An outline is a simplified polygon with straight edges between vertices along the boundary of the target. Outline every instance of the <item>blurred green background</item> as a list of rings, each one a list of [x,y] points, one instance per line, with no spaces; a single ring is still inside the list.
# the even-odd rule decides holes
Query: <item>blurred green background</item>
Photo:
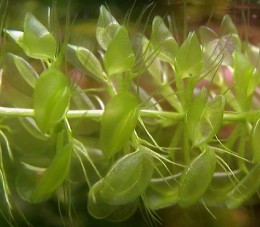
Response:
[[[169,16],[174,22],[178,33],[182,33],[185,27],[189,29],[195,28],[199,25],[206,24],[209,20],[212,27],[217,27],[225,14],[230,14],[237,25],[239,29],[243,30],[242,26],[244,26],[245,20],[250,25],[247,31],[241,31],[241,37],[247,37],[253,43],[259,43],[260,32],[258,28],[260,17],[260,0],[105,0],[43,0],[9,0],[7,26],[11,28],[21,29],[23,24],[23,18],[27,12],[31,12],[44,23],[47,19],[48,6],[57,5],[58,16],[60,24],[64,26],[66,17],[70,13],[69,19],[76,21],[73,27],[71,34],[72,39],[78,44],[84,45],[88,42],[84,38],[94,37],[96,21],[99,13],[99,8],[101,4],[106,4],[114,15],[119,21],[123,20],[126,14],[131,8],[134,5],[131,15],[131,20],[133,25],[138,18],[143,10],[149,6],[141,22],[145,23],[149,14],[151,14],[148,24],[151,24],[151,20],[155,15],[159,15],[163,17]]]

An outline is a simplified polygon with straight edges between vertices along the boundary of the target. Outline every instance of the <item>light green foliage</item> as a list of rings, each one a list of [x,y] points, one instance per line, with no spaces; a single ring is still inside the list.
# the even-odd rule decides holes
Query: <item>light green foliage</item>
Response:
[[[23,31],[4,30],[5,34],[21,47],[27,59],[9,52],[0,67],[1,104],[0,111],[0,192],[6,204],[11,214],[13,186],[17,191],[19,196],[28,203],[37,203],[45,201],[52,197],[54,201],[58,201],[61,214],[68,211],[69,217],[73,217],[78,200],[86,199],[88,213],[96,219],[104,219],[114,222],[121,222],[131,217],[138,208],[155,218],[153,211],[173,206],[188,207],[200,202],[210,211],[210,206],[223,206],[227,208],[235,208],[251,202],[253,195],[259,193],[260,127],[259,94],[259,48],[241,40],[236,27],[229,16],[224,17],[218,34],[205,25],[183,37],[173,33],[175,23],[170,21],[169,29],[160,16],[154,17],[151,27],[146,23],[147,30],[138,33],[126,17],[127,24],[119,24],[107,8],[101,5],[96,30],[97,45],[90,49],[76,44],[72,45],[68,43],[69,37],[62,41],[58,31],[51,32],[29,12],[25,17]],[[53,16],[54,12],[50,10],[48,20],[49,27],[55,28],[57,24]]]
[[[101,122],[100,141],[101,147],[106,157],[110,158],[122,149],[129,140],[136,126],[139,114],[139,107],[137,98],[134,95],[127,91],[123,91],[111,99],[107,105]]]
[[[171,206],[177,203],[178,201],[178,182],[180,177],[180,173],[175,175],[166,177],[157,178],[153,178],[149,186],[145,192],[144,199],[145,204],[148,208],[149,209],[153,210],[157,210]]]
[[[116,20],[112,15],[105,7],[106,6],[101,6],[100,8],[100,12],[97,24],[96,35],[97,40],[100,46],[105,50],[107,50],[108,47],[110,42],[111,42],[120,26]]]
[[[233,61],[234,72],[234,79],[235,87],[237,94],[237,98],[243,111],[250,107],[249,106],[251,101],[251,96],[255,89],[259,83],[260,76],[259,72],[255,69],[249,61],[244,55],[244,54],[237,51],[233,53],[234,63]]]
[[[229,15],[225,15],[223,18],[222,22],[220,26],[220,31],[222,35],[238,34],[238,33],[237,29],[230,16]]]
[[[6,31],[9,36],[19,45],[23,48],[24,51],[28,56],[33,58],[46,60],[49,59],[54,59],[57,49],[56,51],[57,46],[56,41],[51,33],[47,30],[45,26],[40,23],[32,14],[28,13],[25,18],[24,23],[24,32],[8,30]]]
[[[117,206],[116,205],[112,205],[105,202],[104,201],[101,196],[100,193],[104,183],[103,179],[101,179],[101,180],[95,183],[91,188],[88,194],[88,205],[87,203],[88,212],[94,217],[98,219],[102,219],[107,217],[115,210]]]
[[[251,170],[228,194],[228,198],[226,202],[228,208],[236,208],[240,206],[247,200],[255,193],[256,193],[260,186],[260,163],[257,163]]]
[[[12,54],[7,55],[11,58],[14,65],[13,65],[18,71],[20,75],[26,82],[27,83],[33,88],[34,88],[36,80],[37,80],[38,76],[37,72],[33,69],[31,65],[24,59],[18,56],[13,54]],[[12,67],[11,65],[10,67]]]
[[[109,76],[129,71],[133,68],[135,61],[135,57],[128,34],[127,29],[123,26],[118,29],[118,30],[113,38],[109,44],[106,52],[104,58],[104,65],[107,72]]]
[[[236,180],[240,178],[242,174],[240,170],[235,170],[237,171],[227,172],[215,172],[214,174],[210,185],[204,194],[201,200],[203,202],[209,206],[218,207],[222,206],[222,207],[226,206],[227,195],[234,187]]]
[[[144,192],[148,185],[151,179],[153,172],[153,158],[150,152],[145,147],[141,147],[133,153],[127,155],[118,160],[112,167],[104,178],[103,186],[100,190],[100,194],[103,200],[109,204],[116,205],[122,205],[127,204],[133,202]]]
[[[187,207],[197,202],[202,196],[207,189],[212,179],[215,169],[217,160],[214,152],[210,147],[206,147],[204,151],[189,164],[182,174],[180,181],[180,184],[178,194],[178,202],[181,207]]]
[[[68,80],[63,73],[55,69],[50,69],[43,72],[40,76],[36,83],[35,87],[34,96],[34,101],[35,119],[38,126],[44,133],[48,132],[51,129],[59,122],[62,120],[65,115],[68,108],[70,97],[70,90],[68,86]]]
[[[47,58],[52,59],[55,57],[56,51],[56,41],[51,33],[35,18],[32,14],[28,13],[25,18],[24,25],[24,32],[23,39],[22,44],[23,42],[23,47],[28,56],[41,59],[45,59]]]
[[[174,63],[176,70],[177,76],[182,78],[189,77],[198,77],[202,71],[204,66],[203,63],[203,59],[202,50],[199,42],[195,33],[193,32],[194,33],[189,33],[189,35],[188,36],[180,47],[176,55],[175,64]]]
[[[260,162],[260,139],[259,141],[260,135],[260,120],[258,120],[253,128],[251,132],[251,146],[253,154],[253,162]]]
[[[158,56],[161,60],[172,63],[174,62],[174,59],[178,49],[178,45],[176,41],[171,33],[164,23],[162,19],[158,16],[156,16],[153,21],[152,29],[151,40],[152,45],[155,52],[158,53]]]
[[[32,202],[38,202],[44,199],[52,194],[63,182],[66,179],[70,169],[70,162],[71,158],[72,148],[71,144],[68,144],[58,150],[57,149],[57,153],[54,158],[50,165],[43,173],[35,188],[32,192],[30,198]]]
[[[88,205],[87,203],[88,210],[91,215],[97,219],[104,219],[110,220],[114,222],[120,222],[125,220],[132,216],[136,210],[138,206],[138,200],[134,201],[134,202],[123,205],[112,205],[105,202],[104,201],[100,194],[100,190],[102,190],[104,182],[102,178],[101,180],[95,183],[90,190],[88,196]]]
[[[79,61],[88,72],[96,78],[102,81],[105,80],[105,76],[103,71],[102,66],[98,59],[96,57],[91,51],[86,48],[72,45],[68,45],[68,50],[74,52],[75,55],[77,60],[79,60]],[[74,60],[75,62],[75,59],[71,60],[73,61]]]
[[[63,182],[67,178],[70,168],[70,162],[71,158],[72,148],[71,144],[67,144],[57,150],[56,154],[51,163],[46,169],[37,169],[39,168],[28,169],[28,167],[20,172],[17,179],[16,186],[21,197],[29,202],[34,203],[38,203],[49,198],[57,189]]]
[[[186,124],[188,135],[192,142],[193,146],[198,146],[204,143],[206,143],[215,136],[219,129],[221,125],[223,116],[224,108],[225,101],[223,96],[217,96],[213,99],[209,101],[207,100],[209,99],[207,90],[202,89],[201,93],[196,96],[193,100],[188,110],[186,117]]]

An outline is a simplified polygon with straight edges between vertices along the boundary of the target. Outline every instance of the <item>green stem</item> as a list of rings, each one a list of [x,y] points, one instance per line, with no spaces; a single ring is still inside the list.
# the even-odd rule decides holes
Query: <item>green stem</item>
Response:
[[[235,112],[225,111],[223,117],[224,122],[230,122],[249,121],[253,122],[258,120],[259,118],[260,120],[260,110],[254,110],[256,111],[244,112]],[[140,116],[142,117],[155,118],[168,119],[166,120],[178,121],[184,119],[185,115],[185,113],[172,112],[167,111],[147,110],[141,110],[140,112]],[[20,108],[0,107],[0,117],[33,117],[34,115],[34,110],[32,109]],[[66,115],[67,118],[102,118],[104,110],[69,110]]]

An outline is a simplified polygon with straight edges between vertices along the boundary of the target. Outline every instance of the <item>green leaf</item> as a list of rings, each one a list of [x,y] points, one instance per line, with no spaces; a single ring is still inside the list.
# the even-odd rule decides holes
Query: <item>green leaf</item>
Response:
[[[120,26],[116,20],[108,10],[103,6],[100,7],[100,12],[97,24],[96,33],[96,37],[99,44],[104,50],[107,50],[109,44],[115,35]]]
[[[123,72],[130,71],[133,67],[135,63],[135,56],[133,51],[131,42],[128,36],[128,33],[126,28],[122,26],[123,27],[120,27],[108,46],[107,51],[104,56],[104,65],[107,72],[110,76],[114,74],[122,73]]]
[[[237,99],[242,109],[246,109],[249,108],[251,98],[250,97],[259,83],[260,76],[259,72],[255,70],[255,69],[245,55],[238,51],[233,52],[233,57],[234,79],[234,83],[236,94]]]
[[[116,206],[118,207],[107,217],[106,216],[106,220],[108,220],[112,222],[121,222],[125,221],[131,217],[131,215],[132,217],[138,208],[138,204],[139,206],[138,200],[137,200],[133,202],[128,204]]]
[[[245,55],[248,60],[249,58],[249,60],[253,66],[257,68],[258,71],[260,71],[260,51],[259,47],[256,46],[249,43],[245,43],[243,44],[245,47]]]
[[[22,117],[24,118],[19,118],[19,120],[24,129],[33,137],[37,138],[37,139],[45,141],[49,139],[50,137],[47,135],[42,133],[37,126],[34,119],[30,117]]]
[[[159,178],[152,178],[149,187],[146,189],[144,197],[144,203],[147,208],[153,210],[157,210],[171,206],[177,203],[178,199],[178,181],[180,177],[180,173],[175,175]]]
[[[259,190],[260,184],[260,163],[258,162],[242,180],[228,193],[228,198],[226,202],[227,207],[231,209],[240,207],[240,206],[254,194]]]
[[[137,98],[134,95],[127,91],[123,91],[111,99],[107,105],[101,122],[100,137],[100,144],[105,156],[109,159],[111,157],[123,148],[125,144],[129,141],[132,134],[136,126],[139,114],[139,107]]]
[[[204,194],[202,198],[203,203],[209,206],[219,207],[222,206],[222,207],[226,205],[227,194],[234,188],[234,180],[231,179],[235,177],[239,180],[241,173],[240,169],[235,171],[231,172],[215,172],[212,179],[211,183],[207,190]]]
[[[217,96],[209,102],[207,102],[208,98],[208,92],[204,89],[197,95],[192,102],[188,110],[186,117],[186,125],[189,138],[192,142],[193,146],[199,146],[207,142],[214,137],[214,136],[218,131],[221,125],[223,117],[224,109],[224,105],[225,103],[224,98],[221,94]]]
[[[147,66],[148,68],[148,70],[151,75],[155,81],[159,84],[163,83],[162,80],[162,69],[161,62],[154,51],[153,50],[150,44],[148,39],[145,37],[144,36],[142,40],[143,44],[143,56],[146,68]]]
[[[33,88],[34,88],[36,81],[38,77],[38,75],[37,73],[31,65],[25,60],[23,58],[13,54],[7,54],[10,56],[14,63],[17,69],[22,77],[27,83],[28,84]]]
[[[28,13],[27,14],[24,23],[24,33],[22,42],[23,44],[23,48],[26,54],[31,57],[33,58],[46,60],[47,59],[52,59],[55,57],[57,46],[56,41],[53,35],[47,30],[45,26],[38,21],[32,14]]]
[[[13,39],[13,41],[19,45],[19,46],[23,47],[22,41],[23,39],[24,33],[22,31],[10,30],[4,30],[4,31],[9,37]]]
[[[203,56],[201,47],[199,42],[195,33],[193,32],[194,33],[189,33],[188,37],[185,40],[179,49],[177,53],[175,61],[175,65],[176,71],[178,76],[182,78],[193,76],[199,76],[203,69]]]
[[[19,168],[19,171],[16,178],[16,189],[20,197],[24,200],[31,203],[32,202],[31,197],[33,191],[38,182],[40,177],[46,169],[33,166],[23,163],[23,164],[22,168]],[[45,199],[49,198],[47,197],[43,198]]]
[[[214,152],[210,147],[206,147],[204,151],[189,164],[185,169],[181,177],[179,189],[178,194],[178,202],[181,207],[187,207],[192,205],[198,201],[202,196],[207,189],[212,179],[215,170],[217,159]]]
[[[106,219],[115,222],[121,222],[127,219],[133,215],[136,210],[138,206],[138,202],[136,201],[133,202],[125,205],[112,205],[105,202],[103,200],[100,194],[101,191],[104,183],[104,179],[101,179],[92,186],[89,192],[88,197],[88,201],[87,208],[88,206],[88,211],[94,218],[99,219]]]
[[[71,144],[67,144],[59,150],[58,151],[50,165],[44,172],[33,191],[30,197],[31,201],[35,203],[39,202],[49,197],[63,182],[66,179],[70,169],[70,165],[72,149],[72,145]]]
[[[73,52],[74,50],[77,57],[80,62],[85,68],[88,72],[89,72],[96,78],[102,81],[106,80],[105,79],[105,74],[99,61],[93,53],[89,50],[85,48],[77,46],[69,45],[68,44],[68,48],[72,49]]]
[[[248,88],[246,94],[247,92],[247,97],[251,96],[254,93],[260,82],[260,72],[255,69],[254,69],[252,74],[250,78],[249,85],[248,83]]]
[[[152,45],[154,50],[158,53],[158,57],[163,61],[170,62],[168,63],[173,63],[176,54],[178,49],[178,45],[176,41],[169,30],[164,23],[161,17],[157,16],[156,16],[153,21],[152,27],[151,40]]]
[[[35,113],[35,119],[37,124],[41,131],[45,133],[52,128],[58,123],[62,120],[65,115],[68,108],[71,93],[68,86],[68,81],[63,73],[55,69],[48,69],[42,73],[39,78],[36,82],[33,100],[33,104]]]
[[[260,136],[260,120],[258,120],[253,128],[251,132],[250,140],[253,154],[253,162],[260,162],[260,138],[259,140]]]
[[[220,31],[223,36],[226,35],[234,34],[238,34],[236,27],[231,18],[229,15],[225,15],[223,18],[220,28]]]
[[[100,191],[101,196],[105,202],[114,205],[122,205],[130,203],[135,201],[145,190],[149,184],[153,173],[154,164],[152,155],[149,150],[141,146],[138,150],[133,153],[127,155],[118,160],[112,167],[105,177],[102,189]]]
[[[232,63],[232,55],[234,51],[240,51],[241,49],[241,42],[239,37],[235,34],[231,34],[231,35],[224,36],[220,38],[215,39],[209,42],[204,46],[205,50],[204,50],[208,59],[212,62],[217,64],[222,63],[220,64],[230,66]]]
[[[217,39],[218,36],[217,35],[215,31],[214,31],[210,28],[206,26],[200,26],[198,30],[199,35],[199,39],[202,44],[205,45],[211,41]]]
[[[109,204],[103,201],[102,197],[100,196],[100,192],[102,189],[104,181],[105,180],[101,179],[92,186],[88,194],[88,199],[87,208],[90,215],[97,219],[103,219],[113,213],[113,212],[117,207],[117,206]]]

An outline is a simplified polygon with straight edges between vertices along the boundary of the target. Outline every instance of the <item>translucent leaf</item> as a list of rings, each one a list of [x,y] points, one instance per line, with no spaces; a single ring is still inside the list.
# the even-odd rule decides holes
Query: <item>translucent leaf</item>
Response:
[[[34,70],[24,59],[12,54],[8,53],[5,57],[3,74],[3,78],[5,83],[5,86],[10,86],[16,90],[29,97],[31,97],[33,93],[33,88],[32,84],[35,82],[30,82],[32,81],[36,81],[36,78],[28,79],[31,78],[31,77]],[[18,59],[19,63],[17,65],[15,59],[17,58],[16,57],[20,58]],[[25,78],[23,77],[21,73],[24,73]],[[29,71],[28,74],[25,72]],[[6,89],[3,89],[3,93],[4,91]]]
[[[133,51],[131,42],[128,36],[128,33],[126,28],[122,26],[123,27],[120,27],[115,35],[109,44],[107,51],[104,56],[104,65],[107,72],[110,75],[116,74],[128,71],[130,71],[133,67],[135,63],[135,56]]]
[[[241,107],[244,109],[248,108],[250,104],[250,99],[248,99],[249,95],[250,97],[259,83],[259,73],[255,71],[254,67],[251,64],[247,58],[241,52],[237,51],[236,50],[233,54],[233,58],[234,78],[234,83],[236,94],[237,99]]]
[[[176,56],[175,62],[175,66],[178,77],[179,76],[183,78],[193,76],[197,76],[202,72],[203,68],[203,56],[201,47],[195,33],[193,32],[194,33],[189,33],[188,37],[185,40],[179,49]]]
[[[22,42],[24,33],[20,31],[12,30],[4,30],[7,35],[12,38],[14,42],[18,44],[18,45],[22,47]]]
[[[153,51],[148,39],[145,37],[144,36],[142,40],[143,44],[143,55],[146,67],[148,67],[148,70],[157,83],[162,83],[162,78],[161,80],[162,74],[162,69],[161,62],[154,51]]]
[[[37,73],[34,69],[27,61],[20,57],[16,55],[12,54],[8,54],[12,59],[17,69],[22,77],[27,83],[28,84],[33,88],[34,88],[36,81],[37,77],[38,79],[38,75]]]
[[[145,193],[145,200],[144,202],[146,207],[151,210],[157,210],[165,208],[172,206],[177,203],[178,199],[178,195],[177,190],[174,190],[170,191],[167,193],[157,191],[154,189],[150,187],[148,187]]]
[[[232,172],[215,172],[212,179],[211,183],[207,190],[204,194],[202,198],[203,203],[207,205],[208,206],[213,206],[218,207],[227,205],[226,204],[227,195],[234,187],[235,181],[233,180],[234,176],[238,179],[240,178],[241,173],[240,169]]]
[[[45,26],[38,21],[32,14],[28,13],[27,14],[24,23],[24,27],[23,46],[25,53],[29,56],[33,58],[42,59],[52,59],[55,57],[57,45],[54,36],[47,30]]]
[[[103,6],[100,7],[100,12],[97,24],[96,33],[96,37],[99,44],[104,50],[107,50],[109,44],[115,35],[120,26],[116,20],[108,10]]]
[[[62,120],[68,108],[70,97],[70,91],[68,87],[68,83],[67,79],[63,73],[55,69],[48,69],[41,74],[39,78],[36,82],[33,100],[34,109],[35,113],[35,118],[37,125],[41,130],[41,131],[45,133],[53,127]]]
[[[221,64],[229,66],[232,64],[232,55],[234,51],[240,51],[241,47],[241,42],[239,38],[236,34],[231,34],[233,35],[224,36],[220,38],[215,39],[209,42],[205,45],[205,50],[206,55],[210,60],[212,62],[217,62],[215,63],[221,62]]]
[[[259,47],[252,45],[249,43],[244,43],[245,47],[245,54],[246,58],[248,58],[252,65],[257,68],[258,71],[260,71],[260,51]]]
[[[66,179],[70,169],[70,165],[72,149],[72,145],[71,144],[67,144],[59,150],[57,152],[54,158],[51,163],[43,174],[40,178],[30,197],[31,201],[35,203],[35,202],[39,202],[49,197],[63,182]]]
[[[153,21],[151,37],[151,42],[155,51],[158,52],[158,57],[162,60],[168,62],[173,63],[176,53],[178,49],[178,45],[176,41],[169,30],[164,23],[161,17],[157,16],[156,16]]]
[[[136,57],[135,66],[134,64],[133,72],[139,74],[137,75],[142,75],[144,71],[145,69],[146,71],[145,57],[143,53],[143,48],[144,44],[143,39],[146,39],[144,35],[140,33],[136,32],[138,33],[132,34],[132,35],[131,39],[133,51]]]
[[[252,95],[255,91],[260,82],[260,72],[255,70],[253,72],[253,74],[252,74],[248,85],[247,94],[248,97]]]
[[[33,118],[29,117],[22,117],[24,118],[19,118],[19,120],[24,128],[28,131],[30,135],[40,140],[47,141],[45,140],[49,139],[49,137],[42,133],[37,126]]]
[[[231,209],[240,207],[243,203],[256,193],[260,186],[260,163],[258,162],[249,172],[228,194],[228,198],[226,202],[227,207]]]
[[[117,207],[106,219],[113,222],[121,222],[125,221],[131,217],[132,216],[133,216],[136,211],[138,207],[138,200],[128,204],[122,205],[117,206]]]
[[[93,76],[102,81],[106,80],[105,79],[105,75],[103,71],[102,67],[99,61],[93,53],[89,50],[85,48],[77,46],[69,45],[68,44],[68,48],[75,52],[75,54],[80,62],[88,72],[90,72]]]
[[[180,175],[181,174],[176,174],[178,175],[175,175],[163,178],[152,178],[149,187],[146,189],[144,199],[145,206],[149,209],[154,210],[156,210],[164,208],[169,207],[177,203],[178,199],[178,182]]]
[[[24,200],[28,202],[32,202],[31,199],[31,195],[41,176],[45,170],[44,168],[39,168],[25,164],[26,163],[22,163],[24,164],[19,170],[18,174],[16,178],[16,189],[20,197]],[[45,197],[46,200],[49,197]]]
[[[220,28],[220,31],[222,35],[238,34],[236,27],[231,18],[229,15],[225,15],[223,18]]]
[[[258,120],[252,130],[251,135],[251,145],[253,153],[253,162],[260,162],[260,120]]]
[[[202,196],[207,189],[212,179],[215,170],[217,159],[214,152],[210,147],[206,147],[206,149],[187,166],[183,173],[181,177],[179,189],[178,194],[178,202],[181,207],[187,207],[192,205],[198,201]]]
[[[100,138],[100,144],[105,156],[109,159],[111,157],[121,150],[124,146],[129,140],[136,126],[139,114],[139,107],[137,98],[129,92],[124,91],[118,94],[110,100],[106,107],[105,106],[105,111],[103,117],[101,121]]]
[[[198,31],[199,35],[200,42],[205,45],[206,44],[215,39],[217,39],[218,36],[217,35],[212,29],[206,26],[200,26]]]
[[[110,204],[115,205],[122,205],[130,203],[136,200],[145,190],[149,184],[153,173],[153,169],[154,165],[153,158],[149,150],[145,148],[141,147],[136,151],[123,157],[116,162],[112,167],[105,177],[102,189],[101,188],[100,194],[104,201]]]
[[[91,188],[88,194],[88,201],[87,205],[88,211],[93,217],[97,219],[101,219],[105,218],[111,214],[117,207],[118,206],[107,204],[109,203],[105,203],[100,195],[100,192],[103,186],[103,179],[101,179],[101,180],[95,183]]]
[[[100,193],[102,189],[104,181],[105,180],[101,179],[92,186],[89,192],[88,197],[88,211],[94,218],[99,219],[106,219],[115,222],[121,222],[127,219],[133,215],[136,210],[138,206],[138,202],[136,200],[135,202],[124,205],[111,205],[103,201],[102,196],[101,198]]]
[[[192,102],[188,110],[186,117],[186,123],[188,135],[192,142],[193,146],[198,146],[209,141],[218,131],[221,125],[223,117],[224,109],[224,103],[225,105],[224,97],[221,95],[217,96],[209,102],[207,102],[208,96],[207,91],[203,89],[200,94],[197,95]]]

